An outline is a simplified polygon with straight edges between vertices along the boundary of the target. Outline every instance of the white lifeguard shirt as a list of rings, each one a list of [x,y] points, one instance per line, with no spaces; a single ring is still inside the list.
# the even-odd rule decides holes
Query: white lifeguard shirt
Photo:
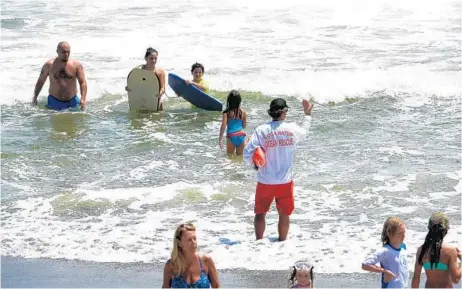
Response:
[[[294,155],[297,143],[304,139],[307,135],[311,122],[311,116],[304,116],[303,122],[300,126],[295,123],[288,123],[284,121],[274,121],[261,125],[256,128],[244,150],[244,160],[248,165],[253,165],[252,157],[256,149],[260,147],[265,153],[266,158],[264,166],[259,168],[257,178],[259,183],[266,184],[284,184],[293,181],[292,167]]]

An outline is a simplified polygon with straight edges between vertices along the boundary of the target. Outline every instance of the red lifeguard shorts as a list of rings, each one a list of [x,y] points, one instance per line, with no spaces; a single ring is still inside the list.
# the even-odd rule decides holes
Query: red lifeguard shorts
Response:
[[[285,184],[278,184],[274,185],[264,184],[258,182],[256,189],[255,200],[255,205],[254,210],[255,214],[262,214],[268,212],[272,203],[275,198],[276,200],[276,205],[277,209],[287,215],[291,215],[294,209],[294,198],[293,194],[294,190],[294,186],[293,181]]]

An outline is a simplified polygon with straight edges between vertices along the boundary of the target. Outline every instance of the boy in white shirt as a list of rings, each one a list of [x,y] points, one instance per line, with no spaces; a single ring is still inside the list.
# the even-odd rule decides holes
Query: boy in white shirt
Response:
[[[257,240],[262,239],[266,225],[266,214],[270,207],[273,200],[276,199],[276,204],[279,215],[278,231],[279,235],[279,241],[284,241],[287,237],[290,224],[290,216],[294,208],[292,165],[296,144],[306,137],[311,120],[311,112],[314,105],[305,100],[302,102],[305,116],[301,127],[293,123],[285,123],[288,107],[285,100],[281,98],[277,98],[271,101],[268,113],[272,118],[271,122],[258,126],[249,141],[244,150],[244,159],[246,163],[253,165],[252,157],[256,149],[260,147],[264,151],[266,160],[263,167],[258,168],[258,180],[255,197],[255,206],[254,210],[255,214],[254,224],[256,237]]]

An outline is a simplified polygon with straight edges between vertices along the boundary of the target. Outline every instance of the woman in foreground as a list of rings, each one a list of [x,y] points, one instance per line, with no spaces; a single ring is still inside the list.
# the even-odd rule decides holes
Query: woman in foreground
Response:
[[[194,225],[188,223],[179,225],[176,230],[174,236],[173,247],[170,259],[166,263],[164,268],[162,288],[219,288],[218,274],[211,256],[200,255],[196,252],[197,248],[196,230]]]

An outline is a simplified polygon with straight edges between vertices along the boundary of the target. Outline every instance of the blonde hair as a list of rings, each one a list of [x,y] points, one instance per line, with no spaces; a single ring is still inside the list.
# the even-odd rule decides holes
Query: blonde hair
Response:
[[[173,242],[173,248],[172,250],[170,262],[173,268],[173,271],[176,276],[179,276],[185,269],[185,260],[182,249],[179,245],[179,240],[180,242],[184,231],[193,231],[195,232],[196,230],[193,224],[189,223],[183,223],[185,224],[180,224],[175,231]]]
[[[389,243],[389,235],[394,235],[397,231],[399,226],[404,224],[403,220],[402,220],[398,217],[391,217],[387,218],[383,226],[383,228],[381,238],[382,243],[385,244]]]

